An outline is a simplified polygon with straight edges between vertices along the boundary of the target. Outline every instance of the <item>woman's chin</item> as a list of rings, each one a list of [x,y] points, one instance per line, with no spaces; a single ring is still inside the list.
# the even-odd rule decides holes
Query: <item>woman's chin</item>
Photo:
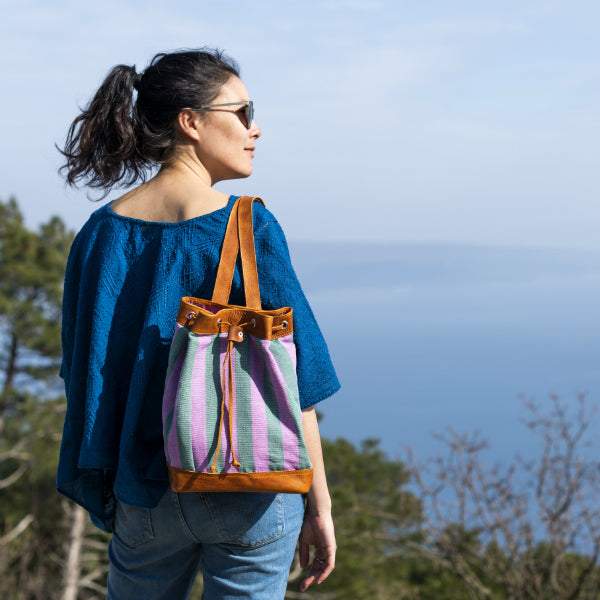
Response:
[[[252,174],[253,170],[253,166],[251,164],[249,167],[244,169],[240,169],[238,173],[235,177],[236,178],[246,178],[250,176]]]
[[[213,185],[221,181],[233,180],[238,179],[243,179],[247,178],[251,175],[253,171],[252,166],[248,169],[232,171],[224,173],[211,179]]]

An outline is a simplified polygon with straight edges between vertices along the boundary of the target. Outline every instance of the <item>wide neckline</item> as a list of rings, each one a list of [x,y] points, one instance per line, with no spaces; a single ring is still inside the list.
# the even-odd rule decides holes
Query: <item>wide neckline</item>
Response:
[[[208,218],[219,215],[219,213],[224,213],[231,209],[231,207],[237,198],[237,196],[230,195],[227,203],[224,207],[192,218],[177,222],[152,221],[121,215],[112,210],[111,206],[113,201],[109,202],[101,209],[107,212],[112,217],[127,222],[147,226],[170,227],[180,227]]]

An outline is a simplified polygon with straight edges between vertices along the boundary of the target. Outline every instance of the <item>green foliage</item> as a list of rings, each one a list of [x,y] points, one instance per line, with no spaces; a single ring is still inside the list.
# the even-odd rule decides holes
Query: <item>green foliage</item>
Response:
[[[67,255],[73,236],[58,217],[53,217],[36,232],[29,231],[24,224],[22,215],[15,199],[11,198],[7,203],[0,202],[0,374],[2,387],[0,394],[0,419],[15,405],[23,391],[38,391],[40,383],[46,391],[48,380],[56,378],[58,361],[61,353],[60,342],[60,321],[63,279]]]
[[[3,593],[10,593],[8,597],[18,599],[48,598],[51,590],[59,590],[60,584],[62,555],[64,551],[65,525],[60,499],[55,490],[55,480],[61,427],[64,419],[65,405],[63,398],[40,402],[35,396],[22,399],[7,421],[2,444],[4,448],[16,450],[16,458],[0,463],[0,478],[25,466],[25,472],[16,482],[0,492],[2,532],[11,531],[26,515],[33,517],[31,524],[27,529],[8,544],[0,546],[0,578]]]
[[[338,545],[336,569],[322,588],[322,593],[335,593],[335,598],[402,598],[406,573],[405,564],[401,557],[406,541],[414,537],[419,518],[419,506],[414,496],[404,489],[408,481],[408,475],[402,463],[388,459],[379,447],[377,440],[365,440],[359,449],[345,439],[339,439],[334,441],[323,440],[323,450],[332,500]]]
[[[420,501],[407,488],[411,476],[402,461],[390,459],[380,448],[378,440],[367,439],[358,448],[345,439],[333,441],[323,440],[323,448],[334,512],[338,550],[336,569],[327,582],[323,584],[323,593],[331,593],[335,599],[422,600],[467,600],[469,596],[460,578],[423,557],[413,549],[423,542],[420,531],[422,520]]]
[[[58,394],[58,367],[61,353],[60,336],[60,320],[63,278],[68,252],[73,236],[58,217],[54,217],[34,232],[27,229],[15,198],[5,203],[0,202],[0,504],[0,596],[18,599],[49,598],[59,589],[61,572],[60,564],[65,534],[61,502],[55,490],[55,479],[60,436],[65,409],[65,399]]]

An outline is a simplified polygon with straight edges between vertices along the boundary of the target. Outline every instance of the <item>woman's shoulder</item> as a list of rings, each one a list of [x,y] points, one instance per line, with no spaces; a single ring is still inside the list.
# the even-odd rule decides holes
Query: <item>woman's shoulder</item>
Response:
[[[86,246],[90,245],[95,239],[99,230],[107,217],[107,211],[108,205],[105,205],[92,212],[88,218],[76,234],[71,247],[71,255],[76,251],[81,251]]]
[[[267,203],[261,198],[263,200],[264,204],[260,202],[255,202],[253,206],[253,220],[255,236],[260,235],[266,231],[278,235],[283,235],[280,224],[272,211],[267,207]]]
[[[226,206],[214,212],[176,223],[148,221],[127,216],[116,213],[108,202],[94,211],[76,235],[70,253],[85,256],[95,249],[116,259],[120,249],[130,254],[132,250],[132,245],[139,249],[159,238],[162,245],[173,243],[183,252],[188,242],[194,245],[212,243],[221,240],[233,205],[238,196],[231,196]],[[285,236],[277,219],[271,210],[258,202],[253,204],[253,218],[255,238],[269,240],[268,245],[285,243]],[[106,252],[107,247],[111,247],[111,252]]]

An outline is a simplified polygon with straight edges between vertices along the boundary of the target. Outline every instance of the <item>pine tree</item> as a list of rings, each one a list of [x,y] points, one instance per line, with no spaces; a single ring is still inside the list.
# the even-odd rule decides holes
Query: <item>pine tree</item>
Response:
[[[50,572],[56,571],[56,549],[60,548],[62,532],[57,525],[61,519],[60,501],[55,491],[56,462],[65,405],[58,373],[61,353],[60,336],[60,321],[63,279],[67,255],[73,237],[59,217],[53,217],[36,232],[28,230],[15,199],[11,198],[7,203],[0,202],[0,501],[2,508],[0,515],[0,581],[6,598],[48,598]]]

